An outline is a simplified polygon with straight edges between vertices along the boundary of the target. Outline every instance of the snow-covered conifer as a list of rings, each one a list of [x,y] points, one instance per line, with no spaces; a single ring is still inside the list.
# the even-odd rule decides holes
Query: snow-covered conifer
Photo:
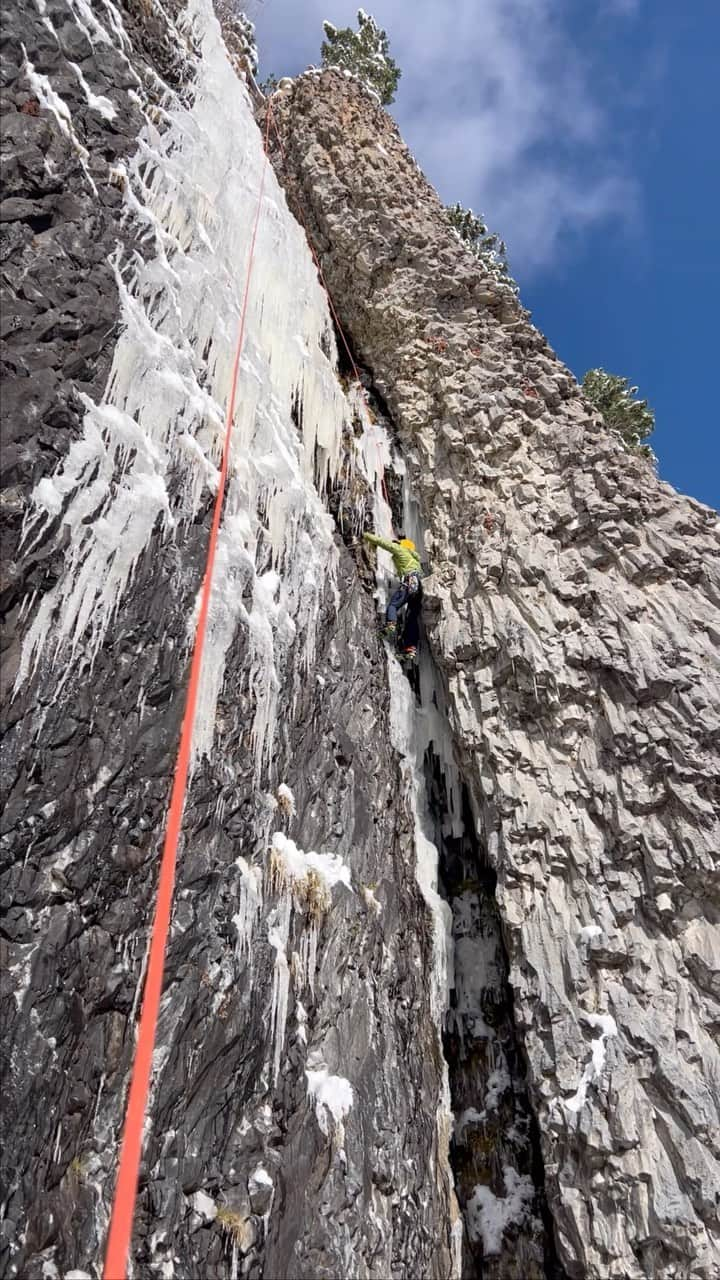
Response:
[[[582,388],[587,398],[602,415],[607,426],[618,434],[627,450],[648,458],[654,462],[656,457],[652,449],[646,442],[654,430],[655,416],[647,401],[637,399],[638,386],[630,386],[627,378],[611,374],[600,368],[588,370],[583,379]]]
[[[325,36],[321,50],[323,68],[338,67],[355,75],[369,88],[378,94],[383,106],[393,103],[401,71],[389,53],[389,42],[386,32],[379,27],[372,16],[358,9],[358,31],[349,27],[339,29],[327,20],[322,23]]]
[[[517,284],[510,275],[507,260],[507,251],[505,243],[498,235],[489,231],[482,216],[476,216],[472,209],[464,207],[457,203],[446,208],[448,219],[458,235],[483,263],[484,267],[496,280],[515,294],[518,292]]]

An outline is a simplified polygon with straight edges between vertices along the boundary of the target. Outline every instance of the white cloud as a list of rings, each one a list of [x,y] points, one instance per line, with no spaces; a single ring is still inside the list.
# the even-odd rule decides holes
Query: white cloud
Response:
[[[571,38],[562,0],[417,0],[378,0],[371,10],[390,35],[391,50],[403,72],[394,113],[407,143],[446,203],[457,199],[485,214],[491,227],[507,240],[512,268],[521,276],[555,261],[560,246],[611,218],[633,221],[639,206],[636,184],[622,168],[612,144],[613,108],[591,55],[592,40],[582,48]],[[262,67],[280,74],[319,60],[322,18],[326,15],[326,0],[305,0],[300,24],[292,0],[270,0],[257,17]],[[355,24],[356,5],[337,0],[328,16],[338,25]],[[630,18],[641,0],[605,0],[605,10]]]

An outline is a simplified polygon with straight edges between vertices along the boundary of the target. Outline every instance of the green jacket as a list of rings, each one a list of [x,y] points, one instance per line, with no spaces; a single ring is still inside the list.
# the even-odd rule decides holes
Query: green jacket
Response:
[[[421,573],[421,561],[417,553],[403,546],[398,542],[369,533],[364,533],[364,539],[372,545],[379,547],[389,552],[392,556],[396,573],[402,578],[410,572]]]

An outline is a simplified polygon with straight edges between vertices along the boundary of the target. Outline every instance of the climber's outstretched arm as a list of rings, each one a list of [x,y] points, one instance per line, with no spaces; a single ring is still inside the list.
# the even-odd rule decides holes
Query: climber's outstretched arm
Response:
[[[371,533],[367,532],[363,534],[364,540],[374,546],[377,546],[391,553],[391,555],[396,545],[392,539],[383,538]]]

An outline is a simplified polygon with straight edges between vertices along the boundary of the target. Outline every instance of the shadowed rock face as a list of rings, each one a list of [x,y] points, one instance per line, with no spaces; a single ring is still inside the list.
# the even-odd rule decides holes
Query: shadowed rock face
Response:
[[[138,384],[174,360],[168,337],[179,303],[173,283],[194,273],[207,282],[198,296],[225,298],[228,254],[240,274],[247,250],[207,189],[193,187],[181,243],[172,224],[175,185],[163,206],[163,182],[196,182],[167,140],[178,131],[177,154],[194,140],[196,98],[217,82],[220,128],[238,139],[249,127],[248,183],[256,182],[262,149],[241,83],[225,64],[209,6],[92,5],[50,0],[41,8],[15,7],[3,52],[4,154],[8,168],[3,274],[10,322],[4,345],[9,443],[3,457],[6,553],[4,676],[12,687],[28,628],[48,600],[57,604],[49,639],[4,711],[2,889],[3,1033],[2,1274],[32,1280],[79,1271],[100,1275],[168,795],[185,695],[190,623],[204,564],[218,444],[210,429],[227,401],[234,323],[185,352],[181,370],[206,410],[194,424],[200,496],[184,521],[179,478],[167,470],[170,522],[156,522],[91,663],[94,583],[88,629],[56,652],[64,597],[52,594],[74,570],[66,513],[83,485],[65,489],[57,520],[45,520],[17,550],[23,518],[34,520],[38,484],[57,473],[60,494],[68,452],[81,438],[89,402],[120,411],[116,358],[134,314],[156,364],[138,347]],[[273,423],[283,422],[296,483],[277,510],[267,493],[242,505],[233,478],[254,448],[253,425],[231,469],[228,504],[236,521],[268,525],[234,579],[220,557],[217,582],[237,609],[211,729],[211,749],[195,767],[187,800],[135,1226],[135,1275],[218,1276],[450,1275],[458,1221],[448,1164],[449,1118],[432,964],[432,924],[415,876],[414,817],[390,729],[383,655],[375,635],[374,580],[339,540],[318,527],[322,508],[311,477],[296,481],[302,453],[295,405],[271,387]],[[299,600],[280,606],[293,563],[325,535],[335,579],[316,583],[320,600],[314,649],[303,648],[312,582],[295,582]],[[257,766],[256,734],[262,642],[281,650],[273,756]],[[288,878],[287,864],[270,848],[278,832],[344,869],[345,879],[327,888],[318,874]],[[129,447],[75,537],[106,536],[108,503],[122,488],[142,445]],[[296,519],[294,550],[273,569],[272,524],[295,502],[315,515]],[[247,396],[261,363],[263,334],[251,320],[240,393]],[[286,229],[291,221],[271,172],[267,176],[267,227]],[[171,434],[181,413],[174,378],[153,417]],[[258,275],[250,312],[276,306],[273,286]],[[258,626],[277,606],[287,630],[271,637]],[[114,553],[120,555],[144,512],[139,502]],[[273,587],[258,622],[251,613],[262,582]],[[150,435],[151,408],[132,420]],[[27,59],[44,89],[32,89]],[[219,140],[202,137],[205,157]],[[180,337],[193,331],[190,307]],[[119,240],[119,276],[110,265]]]
[[[353,81],[332,72],[306,75],[272,101],[286,153],[274,158],[292,207],[301,207],[340,317],[392,415],[434,570],[425,590],[432,653],[444,679],[455,750],[492,867],[529,1087],[541,1137],[547,1191],[560,1261],[576,1277],[714,1276],[720,1267],[718,1134],[718,790],[720,542],[716,514],[660,482],[644,462],[625,453],[584,401],[573,379],[512,299],[501,294],[445,223],[441,207],[389,120]]]
[[[119,321],[118,293],[112,262],[119,244],[143,253],[141,229],[129,224],[124,207],[122,166],[134,149],[145,118],[139,106],[138,88],[148,109],[154,110],[163,90],[158,75],[175,87],[188,72],[166,26],[147,6],[134,5],[125,13],[127,45],[80,20],[65,0],[50,0],[42,6],[9,3],[3,11],[3,46],[0,61],[0,105],[2,112],[3,199],[0,208],[0,251],[2,314],[3,433],[0,526],[3,554],[0,569],[0,608],[10,621],[28,591],[43,592],[58,573],[57,561],[44,549],[17,560],[17,544],[29,492],[43,477],[51,474],[79,434],[83,412],[79,395],[101,395],[108,372]],[[72,127],[45,106],[33,73],[48,82],[65,104]],[[3,650],[3,689],[14,679],[17,652]],[[82,84],[88,73],[101,108],[91,106]],[[17,629],[11,625],[4,634],[5,646],[17,639]]]

